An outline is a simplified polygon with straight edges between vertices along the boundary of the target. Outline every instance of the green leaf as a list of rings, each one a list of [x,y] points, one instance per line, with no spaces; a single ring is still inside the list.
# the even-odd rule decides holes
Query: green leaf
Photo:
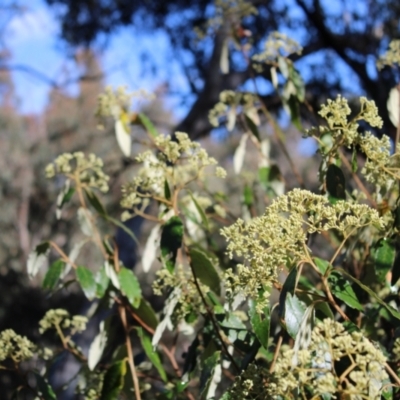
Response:
[[[39,394],[41,399],[46,400],[56,400],[57,398],[51,386],[46,379],[37,373],[33,372],[36,379],[37,388],[38,394]]]
[[[290,61],[289,61],[285,58],[281,56],[279,56],[278,59],[278,65],[281,73],[287,80],[289,77],[289,69]]]
[[[268,345],[270,326],[270,312],[269,308],[265,307],[263,311],[264,311],[264,318],[256,311],[256,302],[253,300],[249,300],[249,310],[250,322],[254,332],[257,338],[262,346],[267,349]]]
[[[251,132],[256,138],[259,141],[257,142],[261,142],[260,135],[257,127],[253,120],[247,115],[245,113],[245,120]]]
[[[392,211],[394,221],[392,226],[398,230],[400,230],[400,205],[399,205]]]
[[[400,312],[397,311],[380,298],[374,291],[362,283],[357,279],[353,277],[353,276],[343,269],[342,268],[338,268],[336,269],[342,273],[342,274],[346,276],[354,282],[359,286],[371,296],[381,305],[394,317],[398,319],[400,319]]]
[[[292,65],[290,69],[290,79],[293,83],[296,89],[296,96],[299,102],[304,102],[305,98],[305,85],[303,80],[301,76],[297,70]]]
[[[356,173],[358,168],[357,151],[355,147],[354,146],[352,154],[351,163],[352,172]]]
[[[364,310],[357,297],[354,291],[349,283],[340,273],[335,270],[329,275],[328,280],[329,285],[331,290],[335,297],[339,298],[341,300],[347,305],[352,308],[363,312]]]
[[[218,273],[214,267],[213,264],[206,254],[199,250],[195,248],[189,248],[189,254],[191,261],[191,266],[195,275],[201,282],[207,286],[214,292],[219,295],[220,293],[220,278]]]
[[[126,361],[124,360],[115,363],[108,369],[104,377],[103,385],[100,400],[116,400],[124,385],[124,378],[127,372]]]
[[[29,254],[27,262],[27,270],[28,274],[31,279],[38,273],[40,269],[46,261],[48,254],[50,250],[50,243],[46,241],[36,246],[34,250]]]
[[[334,315],[330,307],[327,302],[317,302],[316,304],[315,302],[314,308],[316,311],[318,310],[322,312],[325,316],[333,320],[335,319]]]
[[[374,264],[376,277],[380,283],[384,282],[388,273],[391,269],[394,263],[395,259],[395,248],[391,242],[385,238],[378,241],[371,249],[371,258]]]
[[[392,271],[391,284],[392,286],[395,285],[400,278],[400,251],[399,251],[396,256],[393,266]]]
[[[129,269],[122,267],[118,274],[118,280],[119,278],[121,292],[126,296],[129,302],[134,308],[138,308],[140,304],[142,295],[140,285],[136,277],[133,272]]]
[[[254,201],[254,196],[253,191],[251,187],[247,185],[245,185],[243,192],[243,200],[244,204],[248,207],[250,207],[253,205]]]
[[[167,382],[167,377],[166,373],[159,356],[157,352],[155,351],[154,350],[152,345],[151,340],[143,331],[144,330],[140,327],[136,328],[136,329],[138,333],[138,336],[141,342],[142,347],[150,361],[157,370],[161,378],[164,382]]]
[[[289,293],[294,294],[295,286],[296,288],[298,270],[295,266],[290,272],[285,281],[282,288],[279,299],[279,315],[282,319],[285,313],[285,308],[286,298]]]
[[[303,302],[299,300],[295,294],[287,293],[285,304],[285,319],[286,327],[287,331],[292,338],[295,339],[299,330],[307,307]]]
[[[93,273],[90,270],[83,266],[78,266],[76,270],[76,273],[77,279],[84,293],[89,300],[93,299],[96,293],[96,284]]]
[[[139,244],[138,240],[134,234],[125,224],[114,218],[108,215],[103,215],[101,216],[105,218],[104,219],[112,223],[126,232],[138,246]]]
[[[301,123],[300,112],[299,101],[295,96],[291,95],[287,101],[284,101],[289,110],[290,118],[291,116],[291,121],[296,128],[301,131],[303,130],[302,124]]]
[[[317,257],[315,257],[314,260],[315,263],[322,275],[325,275],[326,272],[330,266],[330,264],[328,261],[321,259]]]
[[[110,279],[107,275],[105,270],[105,266],[103,265],[99,271],[97,272],[95,280],[96,282],[96,297],[99,298],[103,298],[104,295],[109,285]]]
[[[103,205],[97,196],[94,192],[87,188],[84,189],[86,196],[86,197],[89,202],[96,211],[103,217],[107,215],[107,213]]]
[[[334,164],[329,164],[326,175],[326,186],[328,191],[330,195],[336,199],[342,200],[346,200],[345,187],[345,178],[343,173],[341,169]]]
[[[177,251],[181,248],[183,235],[183,226],[182,222],[180,218],[176,216],[172,217],[163,225],[160,243],[161,251],[162,256],[165,262],[167,269],[171,272],[174,270]]]
[[[153,138],[155,138],[160,135],[159,134],[157,130],[153,124],[150,120],[145,114],[141,113],[139,113],[138,116],[137,116],[140,123]]]
[[[216,351],[213,355],[207,358],[204,363],[200,378],[200,389],[201,395],[200,399],[205,400],[214,397],[214,394],[208,393],[214,376],[215,368],[220,361],[220,357],[221,353],[220,351]]]
[[[63,206],[68,202],[69,202],[73,195],[75,191],[75,188],[70,188],[70,181],[68,178],[65,183],[63,188],[59,194],[57,198],[57,203],[56,201],[57,206],[56,215],[57,219],[60,219]]]
[[[209,229],[209,224],[208,219],[203,209],[199,204],[193,195],[191,191],[189,191],[189,194],[201,218],[202,224],[204,228],[208,231]]]
[[[61,260],[56,260],[58,261],[53,262],[46,274],[43,283],[43,288],[45,289],[49,289],[51,290],[55,288],[58,281],[65,268],[65,262]]]
[[[159,322],[156,314],[151,305],[142,297],[139,306],[134,312],[145,324],[154,330],[157,328]]]
[[[172,199],[171,198],[171,193],[169,185],[167,179],[165,179],[164,182],[164,197],[168,200]]]
[[[211,291],[210,290],[207,294],[207,296],[212,305],[213,309],[215,314],[225,314],[225,311],[223,306],[215,294]]]

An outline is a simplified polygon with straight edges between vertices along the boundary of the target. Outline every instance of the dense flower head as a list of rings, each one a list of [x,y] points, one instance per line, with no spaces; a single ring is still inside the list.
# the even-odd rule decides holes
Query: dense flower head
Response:
[[[121,111],[129,111],[131,104],[133,98],[137,98],[149,100],[153,100],[155,97],[144,90],[141,90],[132,92],[128,92],[126,86],[119,86],[117,89],[113,90],[111,86],[106,86],[104,93],[100,94],[98,98],[98,103],[96,112],[96,116],[103,118],[109,117],[111,116],[117,119],[119,118]]]
[[[252,57],[254,61],[269,63],[276,61],[279,56],[286,57],[292,54],[301,54],[302,48],[298,42],[292,39],[286,35],[276,31],[270,33],[264,45],[264,51]]]
[[[399,151],[391,155],[391,145],[389,137],[383,134],[381,138],[377,137],[369,131],[363,132],[359,130],[359,122],[364,121],[374,128],[381,128],[383,124],[382,118],[378,115],[378,110],[374,102],[369,100],[364,97],[360,98],[361,109],[355,117],[348,121],[351,111],[347,100],[339,95],[335,100],[328,100],[326,104],[322,105],[319,114],[327,121],[327,126],[322,126],[312,128],[306,132],[306,136],[313,136],[319,141],[323,160],[321,169],[320,180],[324,179],[327,166],[331,163],[333,159],[338,158],[338,152],[341,146],[352,147],[364,153],[366,160],[361,172],[365,176],[366,180],[376,185],[377,189],[386,192],[390,189],[394,181],[400,179],[400,166]]]
[[[242,399],[244,392],[254,398],[265,400],[272,399],[290,400],[300,398],[320,398],[324,394],[327,398],[370,399],[378,400],[384,390],[384,382],[388,377],[385,368],[386,359],[381,350],[372,343],[359,331],[349,333],[342,324],[331,319],[325,319],[314,327],[309,348],[296,351],[283,346],[272,373],[260,366],[252,364],[238,377],[229,392],[231,399]]]
[[[85,187],[85,186],[98,189],[103,192],[108,192],[108,182],[109,178],[103,171],[103,160],[92,153],[87,156],[81,152],[75,152],[73,153],[64,153],[56,158],[53,163],[48,164],[45,170],[46,176],[48,178],[52,178],[58,174],[64,175],[71,180],[79,181],[79,185]]]
[[[270,396],[282,396],[282,399],[292,399],[290,392],[299,387],[303,394],[310,390],[314,396],[323,394],[346,395],[353,399],[361,398],[379,399],[383,389],[383,383],[388,377],[384,367],[386,359],[381,350],[365,337],[360,331],[348,332],[343,325],[330,319],[325,319],[313,328],[311,342],[307,349],[299,350],[297,355],[294,350],[287,350],[278,358],[273,375],[272,383],[268,385],[267,390]],[[349,366],[343,372],[340,368],[344,364]],[[296,359],[296,364],[292,361]]]
[[[192,275],[191,271],[179,264],[175,269],[173,273],[164,268],[157,272],[157,277],[152,286],[154,294],[160,296],[162,295],[170,290],[176,290],[179,294],[179,298],[175,307],[173,315],[173,319],[176,323],[184,319],[189,314],[193,312],[197,314],[205,312],[205,308]],[[199,281],[198,283],[203,293],[207,293],[210,289]]]
[[[242,258],[244,262],[237,266],[237,271],[227,270],[226,281],[228,296],[240,292],[256,299],[259,289],[272,286],[277,280],[277,276],[280,266],[293,266],[307,260],[307,256],[310,251],[306,244],[308,234],[331,230],[335,230],[347,237],[352,234],[359,228],[369,225],[374,226],[379,229],[385,229],[385,220],[381,218],[376,210],[366,205],[341,201],[331,205],[326,197],[314,194],[305,190],[296,189],[277,198],[267,209],[264,215],[253,219],[247,223],[240,219],[232,226],[222,229],[222,234],[229,241],[227,249],[231,259],[235,255]]]
[[[208,118],[211,124],[216,127],[220,125],[220,118],[224,117],[228,117],[228,113],[233,112],[236,116],[236,113],[242,110],[245,113],[255,109],[259,101],[256,95],[246,92],[237,92],[230,90],[225,90],[220,93],[219,100],[215,105],[209,112]]]
[[[12,329],[8,329],[0,332],[0,361],[3,361],[10,357],[14,362],[20,362],[32,358],[37,350],[36,346],[28,339],[15,333]]]
[[[46,331],[50,329],[70,329],[74,333],[82,332],[86,329],[86,325],[88,320],[87,317],[79,315],[71,316],[67,310],[61,309],[52,309],[47,311],[45,315],[39,323],[40,329],[39,328],[40,333],[44,333]]]
[[[181,189],[191,182],[202,178],[206,167],[214,166],[218,163],[214,158],[209,156],[199,143],[191,141],[189,137],[186,133],[176,132],[174,141],[171,136],[159,135],[154,139],[154,143],[159,151],[155,155],[152,151],[148,150],[140,154],[136,158],[137,161],[143,164],[143,168],[139,170],[138,174],[127,184],[123,186],[122,191],[123,195],[121,205],[125,208],[131,208],[141,204],[144,198],[159,197],[163,197],[165,193],[165,187],[167,183],[170,188],[176,188]],[[217,167],[214,174],[223,179],[226,175],[225,170],[221,167]]]
[[[382,55],[377,62],[377,65],[378,69],[382,69],[386,66],[391,66],[400,65],[400,40],[396,39],[390,42],[388,51]]]

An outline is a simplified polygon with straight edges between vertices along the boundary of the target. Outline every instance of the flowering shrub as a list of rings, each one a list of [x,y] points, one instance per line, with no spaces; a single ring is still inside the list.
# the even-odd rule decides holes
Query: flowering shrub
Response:
[[[61,350],[72,353],[80,366],[75,392],[88,399],[308,399],[395,399],[400,394],[400,316],[398,296],[400,271],[398,250],[400,155],[399,147],[392,154],[389,137],[374,136],[383,123],[374,102],[361,96],[358,109],[352,109],[346,99],[339,95],[321,106],[319,126],[303,129],[297,110],[305,101],[303,80],[288,56],[301,50],[297,43],[278,33],[268,39],[265,52],[253,58],[258,68],[270,68],[276,88],[294,124],[317,143],[319,157],[318,188],[306,187],[287,149],[278,123],[257,94],[224,92],[209,117],[214,125],[226,123],[231,131],[236,124],[245,130],[233,158],[234,169],[243,191],[234,208],[222,182],[232,175],[186,133],[177,132],[172,136],[161,135],[144,114],[130,113],[129,104],[132,96],[123,89],[108,89],[100,98],[97,114],[102,119],[113,118],[118,142],[124,154],[130,156],[132,145],[130,125],[141,125],[147,133],[146,150],[133,158],[142,166],[136,175],[122,186],[122,220],[139,217],[150,220],[154,225],[143,251],[142,268],[148,274],[153,263],[157,270],[152,287],[154,294],[165,297],[164,309],[157,313],[145,297],[137,273],[122,264],[108,224],[115,224],[137,240],[125,225],[110,216],[102,203],[100,195],[108,190],[111,180],[103,171],[103,162],[92,154],[75,153],[62,155],[46,168],[46,176],[64,184],[57,201],[57,218],[61,218],[63,209],[76,198],[76,212],[85,239],[68,254],[52,239],[39,244],[28,258],[28,274],[33,278],[39,274],[50,255],[54,260],[44,274],[43,287],[47,290],[60,290],[75,281],[92,305],[85,315],[72,316],[64,309],[49,310],[40,322],[39,333],[55,332],[61,348],[43,348],[9,330],[0,333],[0,365],[21,374],[30,369],[35,379],[26,379],[26,386],[40,399],[56,399],[56,394],[49,378],[50,365]],[[269,149],[273,140],[263,129],[262,120],[274,131],[274,142],[281,147],[294,176],[299,180],[298,188],[285,187],[280,169],[273,161]],[[86,350],[76,344],[90,322],[103,309],[107,310]],[[79,254],[85,244],[95,246],[99,255],[92,265],[79,265]],[[110,310],[118,315],[124,338],[122,344],[115,339],[117,327],[108,317]],[[246,142],[255,144],[252,168],[245,172]],[[145,361],[138,360],[137,353],[143,353]]]

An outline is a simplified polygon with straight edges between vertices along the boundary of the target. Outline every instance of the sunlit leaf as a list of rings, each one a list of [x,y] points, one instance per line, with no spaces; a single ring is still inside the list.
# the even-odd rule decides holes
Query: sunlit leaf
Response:
[[[76,273],[77,279],[84,293],[89,300],[93,299],[96,293],[96,284],[92,271],[83,266],[78,266],[76,270]]]
[[[27,262],[27,270],[28,274],[31,279],[36,276],[40,269],[44,264],[47,260],[48,255],[50,250],[50,246],[49,242],[43,242],[35,247],[35,249],[29,254]]]
[[[311,338],[314,321],[314,304],[308,306],[303,314],[301,323],[296,334],[295,341],[293,349],[294,353],[292,361],[292,365],[297,365],[298,361],[298,352],[303,349],[307,349],[311,342]],[[297,326],[294,327],[297,329]]]
[[[191,191],[189,191],[189,194],[197,211],[199,214],[201,219],[202,225],[206,230],[209,230],[209,224],[208,219],[203,209],[197,201],[195,197]]]
[[[248,137],[248,135],[247,134],[243,134],[240,140],[239,145],[236,149],[233,157],[233,161],[234,173],[239,174],[242,168],[246,151],[246,145]]]
[[[161,226],[157,223],[152,229],[148,237],[143,251],[142,260],[142,268],[144,272],[148,272],[150,269],[153,263],[156,258],[158,248],[160,244],[160,236]]]
[[[105,260],[104,267],[105,273],[106,275],[111,281],[113,285],[116,289],[120,289],[120,282],[117,274],[114,267],[110,262],[106,261]]]
[[[300,327],[303,320],[306,309],[306,305],[301,301],[298,298],[295,294],[287,293],[285,304],[285,320],[287,331],[291,337],[295,339]]]
[[[129,302],[134,308],[138,308],[140,304],[142,294],[141,291],[140,285],[136,277],[133,272],[129,269],[122,267],[118,273],[118,277],[120,285],[120,289],[122,293],[126,296]]]
[[[229,55],[228,40],[226,39],[223,44],[220,57],[220,67],[222,74],[228,74],[229,72]]]
[[[181,293],[181,289],[179,287],[175,287],[175,288],[165,302],[164,310],[163,311],[164,317],[158,325],[154,333],[152,340],[152,345],[157,346],[160,340],[163,333],[167,327],[172,327],[171,317],[175,308],[179,301]]]
[[[337,271],[332,271],[328,278],[328,282],[333,295],[341,300],[350,307],[358,310],[363,312],[364,310],[357,297],[349,282]]]
[[[55,288],[64,270],[65,266],[65,262],[62,260],[58,260],[54,262],[53,262],[49,268],[47,272],[43,281],[43,288],[45,289],[49,289],[51,290]]]
[[[115,131],[117,142],[121,150],[125,157],[129,157],[131,153],[132,141],[129,126],[126,125],[121,119],[117,119],[115,122]]]
[[[107,275],[106,270],[105,272],[105,267],[104,264],[96,274],[95,280],[96,282],[96,297],[99,298],[103,298],[104,295],[109,285],[110,279]]]
[[[281,56],[279,56],[278,59],[278,65],[281,73],[286,79],[289,78],[289,65],[287,65],[291,62],[289,61],[285,58]]]
[[[70,181],[71,180],[67,179],[64,184],[63,188],[58,195],[56,204],[57,204],[56,214],[56,218],[59,219],[61,218],[62,209],[65,204],[71,199],[75,191],[75,188],[70,188]]]
[[[392,88],[389,93],[389,97],[387,103],[387,108],[389,115],[389,117],[393,125],[396,127],[398,126],[399,122],[400,103],[399,98],[399,90],[397,86],[393,88]]]
[[[105,329],[105,324],[103,320],[100,324],[99,332],[94,339],[89,348],[88,357],[88,366],[89,370],[93,371],[102,357],[104,351],[107,344],[108,337],[107,333]]]
[[[218,368],[219,365],[221,352],[217,350],[214,354],[205,360],[201,373],[200,380],[200,388],[201,394],[200,399],[203,400],[209,399],[214,397],[217,384],[218,384],[221,379],[221,368]]]
[[[234,129],[236,122],[237,115],[236,114],[236,108],[232,106],[229,110],[227,114],[227,118],[226,127],[229,132],[230,132]]]
[[[271,73],[271,81],[273,85],[273,86],[276,90],[278,87],[278,77],[277,72],[275,67],[271,67],[270,71]]]
[[[324,275],[330,266],[330,264],[328,261],[321,259],[317,257],[315,257],[314,260],[315,264],[318,268],[321,274]]]
[[[91,213],[88,209],[81,207],[80,207],[77,212],[78,221],[81,229],[83,233],[87,236],[88,236],[92,237],[94,233],[93,226],[92,217]]]

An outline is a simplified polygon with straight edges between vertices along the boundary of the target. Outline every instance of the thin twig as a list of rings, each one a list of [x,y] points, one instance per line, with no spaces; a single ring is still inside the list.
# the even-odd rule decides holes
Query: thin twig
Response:
[[[127,321],[126,315],[126,311],[124,306],[120,305],[119,308],[120,317],[125,331],[126,346],[127,348],[128,362],[130,367],[134,388],[135,396],[136,400],[141,400],[140,388],[138,378],[136,372],[134,361],[129,331],[129,327]]]
[[[392,377],[395,381],[398,387],[400,387],[400,379],[397,375],[389,365],[386,361],[384,365],[387,371]]]
[[[275,366],[279,353],[283,340],[283,332],[281,331],[279,336],[277,344],[275,350],[273,360],[271,364],[269,372],[272,373],[274,370]]]

